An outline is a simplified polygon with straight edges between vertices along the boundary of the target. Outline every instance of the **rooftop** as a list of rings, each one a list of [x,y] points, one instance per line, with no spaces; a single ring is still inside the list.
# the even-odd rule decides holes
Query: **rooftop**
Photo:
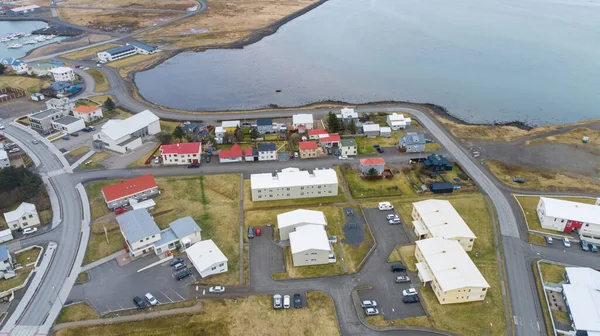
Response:
[[[11,11],[16,12],[22,11],[26,11],[39,8],[41,7],[37,5],[27,5],[29,6],[25,6],[13,8],[12,7]]]
[[[257,119],[257,126],[272,126],[272,118],[259,118],[261,119]]]
[[[461,237],[464,238],[477,238],[467,224],[458,213],[448,200],[441,200],[431,199],[413,203],[415,209],[421,218],[421,222],[433,237],[437,237],[449,239]]]
[[[338,113],[338,118],[340,117],[346,119],[350,118],[355,119],[353,118],[358,118],[358,114],[354,109],[350,108],[342,108],[340,111],[339,115]]]
[[[325,137],[320,137],[319,141],[322,142],[338,142],[341,140],[340,135],[336,133],[332,133]]]
[[[127,44],[135,46],[137,48],[148,51],[149,52],[155,51],[157,48],[156,46],[152,46],[139,41],[132,41]]]
[[[123,181],[119,183],[107,186],[102,188],[102,192],[107,203],[108,202],[132,195],[152,188],[157,187],[155,180],[152,174],[147,174],[132,179]]]
[[[129,51],[133,50],[136,48],[132,45],[123,45],[125,46],[121,46],[113,48],[103,51],[112,55],[114,55]]]
[[[344,147],[356,147],[357,145],[356,141],[353,139],[342,139],[341,142],[341,146]]]
[[[73,116],[68,115],[54,121],[52,122],[64,125],[69,125],[80,121],[81,119],[73,117]]]
[[[160,119],[149,110],[145,110],[130,117],[126,119],[122,120],[112,119],[110,120],[102,126],[102,131],[105,135],[114,140],[118,140],[125,136],[133,133],[149,125],[154,122]]]
[[[275,143],[259,143],[257,147],[259,152],[266,151],[276,151],[277,149],[277,147]]]
[[[175,143],[166,145],[162,145],[160,148],[162,155],[169,154],[198,154],[201,149],[201,142],[192,142],[190,143]]]
[[[595,224],[600,224],[600,206],[597,205],[581,203],[563,200],[551,198],[541,197],[541,200],[544,207],[546,216],[569,220]]]
[[[313,115],[311,114],[295,114],[297,115],[293,115],[292,120],[293,118],[293,124],[312,124],[313,122]]]
[[[89,105],[81,105],[76,107],[72,110],[75,112],[87,114],[97,111],[99,109],[101,109],[101,106],[97,105],[93,106],[95,105],[87,106]]]
[[[319,211],[300,209],[287,212],[277,215],[278,228],[282,228],[296,225],[300,223],[306,223],[325,226],[327,225],[327,221],[326,217],[323,212]]]
[[[440,154],[432,154],[427,157],[425,164],[427,166],[451,166],[451,164],[447,158]]]
[[[62,66],[50,70],[51,73],[56,74],[60,74],[68,72],[73,71],[73,69],[69,67],[62,67]]]
[[[362,166],[377,165],[383,165],[385,164],[385,160],[382,158],[367,158],[365,159],[360,159],[360,163]]]
[[[63,111],[56,109],[48,109],[41,111],[30,115],[29,118],[42,119],[46,118],[58,113],[62,113]]]
[[[315,169],[311,175],[308,171],[302,171],[297,168],[284,168],[281,172],[271,173],[251,174],[251,189],[257,189],[281,187],[290,187],[310,185],[324,185],[337,184],[338,182],[336,171],[330,168]]]
[[[318,145],[316,141],[305,141],[299,143],[299,148],[300,150],[317,149],[318,147]]]
[[[8,246],[0,246],[0,260],[4,261],[5,260],[9,259],[9,251],[7,247]]]
[[[219,262],[227,262],[229,258],[227,258],[213,241],[214,240],[208,239],[210,240],[204,240],[196,243],[185,250],[186,253],[194,266],[200,271],[206,270],[206,269]]]
[[[238,144],[234,144],[229,150],[225,149],[220,150],[218,155],[220,159],[241,158],[242,156],[242,149],[240,145]]]
[[[9,212],[5,212],[4,215],[6,222],[10,222],[15,221],[22,217],[25,214],[29,213],[33,213],[37,214],[37,211],[35,205],[30,203],[24,202],[23,202],[14,210]]]
[[[193,233],[202,231],[198,224],[194,221],[192,217],[188,216],[186,217],[180,218],[170,223],[169,226],[177,237],[179,240]]]
[[[402,122],[406,121],[410,121],[412,119],[408,117],[406,117],[405,118],[403,114],[392,113],[394,114],[388,115],[388,119],[393,122],[396,121]]]
[[[324,135],[328,134],[328,131],[324,129],[312,129],[307,131],[309,135]]]
[[[597,303],[600,302],[600,273],[590,268],[578,267],[566,267],[566,272],[569,280],[569,284],[563,284],[563,294],[568,304],[574,326],[577,331],[588,331],[588,335],[597,335],[600,331],[600,305]]]
[[[363,132],[374,131],[379,131],[380,129],[380,125],[378,124],[362,124]]]
[[[410,132],[408,133],[406,133],[406,134],[403,138],[406,145],[425,144],[425,139],[424,134],[420,133]]]
[[[319,225],[304,225],[296,228],[294,232],[289,233],[291,253],[293,254],[309,250],[320,250],[331,251],[327,234],[323,226]]]
[[[7,152],[2,148],[0,148],[0,160],[7,160],[8,158]]]
[[[138,241],[146,237],[162,233],[152,217],[146,209],[139,209],[126,212],[115,217],[125,238],[131,243]]]
[[[221,126],[224,128],[235,128],[241,125],[239,120],[234,120],[232,121],[223,121]]]

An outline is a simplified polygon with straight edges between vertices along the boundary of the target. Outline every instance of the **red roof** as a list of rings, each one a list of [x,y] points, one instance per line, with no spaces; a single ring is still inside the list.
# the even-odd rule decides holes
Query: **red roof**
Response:
[[[247,147],[249,148],[244,149],[245,156],[252,156],[253,154],[253,148],[251,147]]]
[[[385,162],[383,158],[368,158],[366,159],[360,159],[360,164],[363,166],[376,165],[380,165],[385,164]]]
[[[317,142],[313,141],[308,141],[304,142],[300,142],[299,145],[299,149],[302,150],[313,149],[317,149],[318,147]]]
[[[328,134],[328,131],[324,129],[314,129],[312,130],[308,130],[308,134],[311,135],[317,135],[324,134]]]
[[[339,135],[340,134],[334,133],[333,134],[329,134],[329,136],[320,138],[319,141],[322,142],[339,142],[341,139]]]
[[[89,106],[81,105],[76,107],[72,110],[75,112],[89,114],[87,113],[91,113],[101,108],[99,107],[101,106]]]
[[[220,159],[241,158],[242,156],[242,149],[240,145],[239,144],[235,144],[230,148],[232,149],[226,150],[224,149],[219,151],[219,157]]]
[[[152,174],[145,175],[128,180],[123,181],[119,183],[107,186],[101,189],[104,196],[106,202],[109,202],[126,197],[126,196],[133,195],[138,193],[152,188],[157,187],[155,180]]]
[[[201,149],[201,142],[193,142],[191,143],[177,143],[166,145],[162,145],[160,148],[162,155],[169,154],[198,154]]]

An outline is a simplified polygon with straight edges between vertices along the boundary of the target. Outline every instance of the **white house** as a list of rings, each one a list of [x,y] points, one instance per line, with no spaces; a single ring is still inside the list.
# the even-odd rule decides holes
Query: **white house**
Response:
[[[31,227],[40,224],[40,220],[35,205],[27,202],[22,202],[18,208],[12,211],[4,213],[4,217],[8,227],[12,230],[16,230]]]
[[[389,127],[380,127],[380,136],[383,137],[391,137],[392,133],[392,129]]]
[[[31,65],[28,66],[28,68],[27,73],[31,75],[40,76],[49,76],[51,75],[50,70],[54,69],[62,65],[61,63],[55,62],[47,62],[45,63],[38,63]]]
[[[81,105],[76,107],[72,109],[73,115],[77,118],[81,119],[85,122],[89,123],[103,118],[102,106],[98,105],[94,105],[90,106],[85,105]]]
[[[258,161],[269,161],[278,160],[278,155],[277,148],[275,143],[259,143],[257,147],[258,155]]]
[[[1,60],[0,59],[0,63],[16,72],[16,74],[22,74],[27,72],[28,70],[28,65],[24,62],[17,59],[10,57],[8,57]]]
[[[343,124],[346,125],[350,124],[352,120],[353,121],[354,121],[356,125],[358,122],[358,114],[354,109],[350,108],[342,108],[339,114],[337,114],[338,119],[342,120]]]
[[[0,147],[0,169],[10,167],[10,161],[8,157],[7,152],[3,149],[5,148]]]
[[[326,136],[330,133],[325,129],[313,129],[307,131],[309,137],[307,137],[311,140],[319,140],[322,136]]]
[[[411,126],[412,125],[412,121],[410,117],[405,117],[401,114],[394,113],[387,116],[387,123],[389,127],[393,130],[405,129],[406,128]]]
[[[14,238],[10,229],[7,229],[0,231],[0,243],[12,240]]]
[[[227,132],[233,132],[237,129],[236,128],[240,127],[241,123],[239,120],[230,120],[226,121],[223,121],[221,127]]]
[[[215,138],[223,138],[224,134],[227,132],[224,127],[220,126],[216,126],[218,127],[215,127]]]
[[[34,101],[42,101],[46,98],[45,97],[43,94],[39,93],[34,93],[31,95],[31,99]]]
[[[576,229],[578,229],[580,239],[595,244],[600,244],[600,206],[595,205],[543,197],[540,197],[537,208],[537,212],[542,228],[563,232],[571,232]]]
[[[0,272],[12,271],[13,269],[13,260],[7,246],[0,246]]]
[[[50,70],[50,72],[55,82],[56,81],[62,81],[71,82],[75,80],[76,79],[76,75],[73,69],[69,67],[65,67],[61,66]]]
[[[53,121],[54,121],[69,115],[69,110],[50,108],[39,112],[33,113],[28,116],[30,128],[44,134],[51,133],[54,128],[53,125]],[[48,100],[47,105],[49,101]]]
[[[235,144],[229,149],[224,149],[220,150],[218,154],[220,164],[221,163],[225,163],[242,162],[243,156],[243,151],[240,145],[239,144]]]
[[[338,195],[338,181],[336,171],[330,168],[315,169],[312,174],[307,171],[302,171],[297,168],[285,168],[281,172],[256,174],[251,174],[251,189],[253,201],[267,201],[287,199],[306,198],[332,196]]]
[[[152,174],[147,174],[127,180],[122,180],[118,183],[106,186],[101,189],[101,193],[108,208],[113,209],[131,204],[131,200],[143,201],[160,194],[157,184]]]
[[[327,226],[327,219],[323,212],[319,211],[299,209],[277,215],[277,223],[279,232],[280,240],[288,240],[291,232],[295,231],[298,227],[306,225],[318,225]]]
[[[600,299],[600,272],[590,268],[584,267],[566,267],[564,276],[566,281],[562,286],[562,294],[570,320],[571,326],[574,330],[571,335],[600,335],[600,307],[598,303]]]
[[[178,143],[163,145],[160,148],[161,155],[162,159],[162,163],[166,165],[186,165],[192,163],[199,163],[201,159],[201,142],[193,142],[191,143]]]
[[[58,119],[52,121],[52,128],[56,130],[65,132],[71,134],[81,130],[86,127],[84,120],[68,115]]]
[[[305,225],[296,228],[294,232],[289,233],[290,243],[290,248],[292,256],[292,262],[295,267],[332,263],[336,262],[336,258],[323,225]]]
[[[340,141],[340,145],[341,155],[344,156],[353,156],[357,155],[357,144],[355,140],[353,139],[343,139]]]
[[[223,273],[228,271],[228,259],[211,239],[208,240],[200,241],[185,250],[190,261],[203,278],[216,274]]]
[[[159,133],[161,129],[158,117],[148,110],[146,110],[123,120],[111,119],[103,125],[101,131],[94,135],[94,147],[101,149],[105,148],[122,154],[139,148],[143,143],[142,138],[151,135]]]
[[[313,115],[311,114],[297,114],[292,116],[292,125],[294,130],[298,130],[300,134],[306,131],[311,130],[314,128],[314,124]]]
[[[364,135],[368,137],[376,137],[380,135],[380,127],[378,124],[372,123],[364,123],[362,126]]]

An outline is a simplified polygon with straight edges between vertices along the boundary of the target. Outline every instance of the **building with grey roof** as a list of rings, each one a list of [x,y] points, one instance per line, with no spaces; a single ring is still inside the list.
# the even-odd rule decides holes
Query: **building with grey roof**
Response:
[[[81,130],[86,127],[83,119],[76,118],[72,116],[68,115],[63,117],[52,122],[52,128],[56,130],[65,132],[71,134]]]
[[[31,128],[45,134],[51,133],[53,129],[52,122],[66,116],[69,112],[65,110],[60,109],[48,108],[48,109],[29,115],[30,128]]]
[[[401,151],[411,153],[421,152],[425,152],[425,148],[426,142],[424,134],[420,133],[410,132],[404,136],[400,139],[398,147]]]

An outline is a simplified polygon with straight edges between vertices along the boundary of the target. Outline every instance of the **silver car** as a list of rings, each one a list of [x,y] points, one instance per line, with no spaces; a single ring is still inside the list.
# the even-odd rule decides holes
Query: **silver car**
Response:
[[[377,302],[373,300],[365,300],[361,301],[361,307],[364,308],[372,308],[377,307]]]
[[[396,283],[408,283],[410,282],[410,278],[407,276],[398,276],[394,279]]]
[[[377,308],[366,308],[365,310],[365,314],[368,316],[372,316],[379,315],[379,312]]]
[[[282,307],[282,299],[281,295],[277,294],[276,293],[273,297],[273,308],[276,309],[281,309]]]

